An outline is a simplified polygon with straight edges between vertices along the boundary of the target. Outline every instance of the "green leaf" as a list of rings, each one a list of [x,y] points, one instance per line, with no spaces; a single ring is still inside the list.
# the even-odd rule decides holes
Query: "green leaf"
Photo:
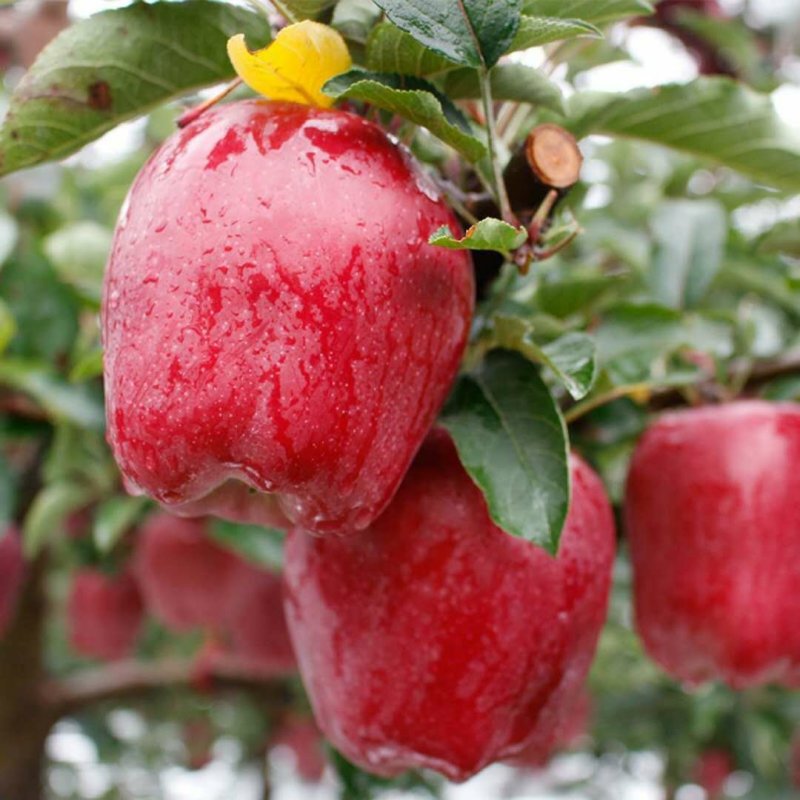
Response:
[[[45,412],[55,420],[70,421],[81,427],[100,431],[104,430],[105,420],[103,404],[95,394],[91,393],[86,385],[71,385],[47,367],[37,362],[9,358],[0,361],[0,385],[5,385],[30,395],[42,408]]]
[[[546,16],[562,18],[574,18],[597,24],[607,23],[632,16],[647,15],[653,13],[653,5],[645,0],[524,0],[522,10],[523,14],[538,16]]]
[[[144,497],[133,497],[118,495],[104,501],[97,507],[94,518],[93,537],[95,544],[101,553],[107,553],[111,551],[126,531],[136,523],[150,502]]]
[[[0,175],[71,154],[125,120],[141,115],[169,99],[236,76],[225,51],[228,37],[242,31],[261,45],[270,37],[264,18],[244,9],[206,0],[196,0],[190,3],[135,3],[127,7],[101,12],[62,31],[42,52],[15,89],[0,134]]]
[[[445,407],[441,421],[453,437],[464,467],[485,495],[489,511],[495,523],[509,533],[536,543],[552,553],[556,553],[569,502],[568,442],[566,428],[556,403],[533,365],[519,354],[506,351],[492,351],[488,355],[477,372],[462,377]]]
[[[650,358],[670,351],[681,344],[683,337],[682,314],[676,310],[653,303],[622,303],[607,311],[595,335],[600,362],[605,364],[624,356],[635,354]]]
[[[24,521],[23,532],[24,549],[27,555],[32,557],[38,554],[47,543],[62,532],[63,523],[68,515],[90,503],[93,498],[93,491],[85,486],[69,482],[57,482],[44,487],[36,496]]]
[[[596,348],[593,338],[584,333],[572,332],[563,335],[548,343],[541,345],[535,339],[535,326],[520,318],[498,315],[493,318],[494,335],[499,346],[518,352],[533,362],[547,367],[575,400],[579,400],[589,392],[596,378]]]
[[[520,247],[528,238],[527,230],[521,226],[517,228],[501,220],[493,218],[485,218],[467,229],[465,236],[460,239],[454,238],[449,227],[443,226],[435,231],[429,238],[429,244],[450,249],[488,250],[505,254]]]
[[[17,329],[16,323],[12,314],[7,304],[0,298],[0,354],[2,354],[15,334]]]
[[[472,162],[478,161],[486,152],[485,145],[469,131],[469,125],[459,110],[431,84],[419,78],[369,72],[355,69],[332,79],[324,86],[324,91],[337,99],[348,98],[371,103],[427,128],[430,132],[461,153]]]
[[[727,233],[727,222],[724,210],[720,204],[711,200],[674,200],[664,202],[656,211],[651,222],[656,244],[656,249],[648,275],[649,283],[655,299],[665,305],[677,308],[696,305],[702,298],[720,267]]]
[[[523,15],[520,20],[519,27],[508,51],[517,51],[543,45],[551,42],[580,37],[603,38],[600,30],[590,23],[576,19],[562,19],[553,17],[531,16]]]
[[[410,35],[389,22],[382,22],[374,28],[366,43],[366,64],[369,69],[377,72],[392,73],[421,77],[456,68],[458,65],[423,45]]]
[[[787,375],[774,379],[761,388],[759,394],[766,399],[774,401],[790,401],[795,402],[800,401],[800,375]]]
[[[758,251],[764,253],[782,253],[800,259],[800,218],[779,223],[761,236],[757,246]]]
[[[560,88],[539,70],[522,64],[504,63],[494,67],[490,73],[492,95],[495,100],[521,102],[547,108],[563,114],[564,104]],[[479,74],[477,70],[463,68],[448,73],[444,79],[444,92],[451,99],[480,98],[481,94]]]
[[[113,235],[111,230],[95,222],[87,220],[68,224],[46,237],[43,242],[44,251],[60,278],[66,283],[70,284],[89,300],[99,303],[105,266],[111,247]]]
[[[333,14],[331,25],[346,38],[361,44],[366,42],[375,23],[381,17],[381,10],[370,0],[339,0]]]
[[[565,318],[577,313],[590,311],[595,304],[611,294],[628,281],[628,275],[604,275],[593,277],[579,277],[540,284],[537,290],[536,299],[539,306],[544,312],[559,318]]]
[[[16,506],[17,490],[17,482],[16,477],[12,468],[4,454],[0,450],[0,530],[3,530],[13,519]]]
[[[392,22],[424,45],[459,64],[474,67],[492,67],[506,51],[516,33],[520,18],[521,0],[421,0],[374,0]]]
[[[625,94],[579,93],[570,98],[570,120],[567,125],[580,137],[593,132],[635,138],[663,145],[735,169],[754,180],[789,191],[800,191],[800,133],[782,122],[769,98],[727,78],[699,78],[689,83],[636,90]]]
[[[280,530],[253,525],[239,524],[224,520],[214,519],[209,526],[209,533],[212,538],[225,547],[235,552],[251,563],[276,571],[281,571],[283,564],[283,547],[284,533]]]

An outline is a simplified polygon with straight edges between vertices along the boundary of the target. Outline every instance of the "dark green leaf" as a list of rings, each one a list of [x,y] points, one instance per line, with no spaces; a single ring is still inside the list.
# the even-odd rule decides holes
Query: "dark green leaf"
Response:
[[[563,113],[564,107],[561,91],[558,86],[539,70],[522,64],[509,63],[496,65],[490,73],[492,95],[495,100],[506,100],[526,103],[551,109],[559,113]],[[481,96],[479,74],[477,70],[464,68],[449,73],[444,80],[444,92],[453,99],[470,98],[477,98]]]
[[[231,35],[243,32],[262,45],[270,36],[264,18],[247,10],[207,0],[196,0],[190,3],[136,3],[124,8],[101,12],[64,30],[44,50],[16,88],[0,133],[0,175],[49,160],[65,157],[123,121],[142,114],[162,103],[185,93],[232,78],[235,74],[226,54],[226,41]]]
[[[569,501],[568,443],[565,425],[557,406],[534,366],[521,355],[506,351],[492,351],[477,371],[460,379],[443,412],[441,422],[452,434],[464,466],[486,497],[488,508],[495,523],[508,532],[542,546],[552,553],[556,552]]]
[[[283,6],[299,19],[313,19],[319,16],[321,13],[335,4],[337,0],[281,0]]]
[[[593,23],[602,24],[632,16],[646,15],[652,13],[654,5],[644,0],[524,0],[522,9],[523,13],[529,15],[579,19]]]
[[[639,89],[625,94],[579,93],[570,100],[570,127],[580,138],[592,132],[636,138],[667,146],[730,167],[755,180],[789,191],[800,191],[800,133],[782,122],[769,98],[727,78],[699,78],[687,84],[662,86],[651,89]]]
[[[125,532],[133,526],[141,516],[149,501],[144,497],[131,497],[123,495],[116,495],[100,503],[97,508],[94,516],[93,539],[100,553],[107,553],[111,551]]]
[[[4,530],[8,523],[13,520],[16,505],[17,489],[17,483],[15,475],[8,461],[2,452],[0,452],[0,531]]]
[[[423,44],[459,64],[473,67],[492,67],[506,51],[516,33],[520,18],[521,0],[375,0],[393,23]]]
[[[648,277],[654,297],[663,304],[674,307],[694,306],[700,301],[720,267],[727,233],[727,222],[724,210],[717,202],[710,200],[672,200],[664,203],[658,208],[651,222],[656,244],[656,248]]]
[[[427,129],[473,162],[479,160],[486,152],[485,145],[469,131],[469,125],[459,110],[431,84],[418,78],[354,70],[329,80],[323,89],[326,93],[337,98],[348,98],[365,101],[397,114]]]
[[[800,401],[800,375],[789,375],[787,376],[782,376],[771,381],[760,389],[760,395],[768,400],[777,401],[790,401],[795,402]]]
[[[613,308],[606,313],[600,326],[596,332],[596,340],[599,357],[604,364],[630,354],[640,354],[648,358],[671,351],[680,344],[683,338],[682,316],[680,312],[654,303],[624,303]]]
[[[550,283],[542,283],[538,288],[536,296],[539,307],[547,313],[560,318],[565,318],[577,313],[590,310],[595,302],[607,296],[626,282],[629,276],[624,275],[608,275],[606,276],[569,278]]]
[[[467,229],[465,236],[459,239],[454,238],[451,230],[446,226],[442,226],[429,237],[429,244],[450,249],[463,249],[493,251],[505,254],[520,247],[528,238],[528,233],[524,227],[517,228],[501,220],[493,218],[485,218]]]
[[[517,31],[508,51],[517,51],[543,45],[551,42],[578,37],[588,37],[601,38],[602,34],[593,24],[577,19],[564,19],[552,17],[532,16],[523,15]]]
[[[251,563],[276,571],[281,570],[283,565],[283,545],[284,533],[278,530],[254,525],[246,525],[215,519],[209,527],[210,536],[223,546],[235,552]]]
[[[458,65],[423,45],[410,35],[389,22],[383,22],[374,28],[367,41],[366,48],[366,63],[368,68],[377,72],[395,73],[420,77],[456,68]]]

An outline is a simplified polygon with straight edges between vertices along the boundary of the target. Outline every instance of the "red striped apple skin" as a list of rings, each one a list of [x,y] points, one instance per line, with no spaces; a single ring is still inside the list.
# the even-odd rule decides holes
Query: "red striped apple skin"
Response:
[[[483,496],[462,467],[448,433],[436,429],[426,441],[389,508],[369,529],[348,537],[315,537],[297,528],[288,535],[285,571],[287,617],[302,675],[320,728],[333,745],[352,761],[370,771],[389,776],[413,768],[432,768],[459,782],[492,762],[510,757],[532,743],[550,742],[581,693],[606,612],[614,550],[614,526],[611,510],[599,478],[580,459],[572,457],[573,496],[558,556],[504,532],[490,520]]]
[[[274,525],[297,523],[317,532],[354,531],[368,526],[387,504],[435,418],[455,377],[470,327],[475,291],[469,255],[428,245],[427,240],[443,224],[458,232],[458,223],[433,184],[408,153],[377,126],[353,114],[283,103],[247,101],[217,106],[172,136],[139,173],[120,215],[105,282],[102,318],[109,441],[131,492],[145,492],[175,512],[195,517],[206,513]]]

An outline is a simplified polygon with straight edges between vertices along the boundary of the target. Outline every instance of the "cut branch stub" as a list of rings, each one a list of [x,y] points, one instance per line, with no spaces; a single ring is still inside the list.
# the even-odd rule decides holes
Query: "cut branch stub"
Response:
[[[530,224],[531,219],[550,191],[557,190],[559,201],[579,179],[583,158],[574,136],[566,130],[552,123],[545,123],[538,126],[530,132],[523,146],[508,163],[504,175],[512,208],[524,224]]]

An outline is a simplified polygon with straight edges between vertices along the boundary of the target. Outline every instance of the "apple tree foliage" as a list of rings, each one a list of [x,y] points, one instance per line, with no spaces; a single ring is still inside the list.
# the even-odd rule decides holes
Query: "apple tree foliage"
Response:
[[[481,488],[495,522],[507,531],[555,552],[569,501],[567,450],[573,445],[599,470],[617,507],[624,502],[624,478],[632,447],[654,413],[663,408],[747,396],[800,401],[800,222],[794,197],[800,190],[800,134],[780,117],[769,93],[780,85],[790,47],[782,31],[733,14],[711,15],[711,4],[689,4],[667,18],[643,0],[288,0],[244,6],[210,0],[160,1],[103,10],[62,30],[21,77],[7,73],[7,109],[0,132],[0,324],[0,522],[22,528],[29,575],[18,613],[29,620],[25,641],[0,643],[0,787],[6,775],[43,766],[43,738],[54,722],[67,717],[94,741],[103,764],[133,759],[155,770],[171,763],[190,764],[196,751],[226,737],[237,741],[240,763],[262,763],[266,740],[288,703],[305,703],[295,680],[240,688],[215,700],[188,690],[202,680],[157,670],[167,660],[193,660],[201,644],[195,635],[175,637],[150,620],[137,651],[138,660],[154,668],[115,693],[105,672],[85,664],[67,647],[62,625],[67,575],[81,565],[116,565],[127,558],[131,531],[152,510],[147,501],[126,496],[104,438],[102,361],[97,322],[102,278],[116,216],[135,172],[200,91],[236,77],[224,48],[229,37],[244,32],[251,47],[268,44],[284,20],[317,19],[335,28],[347,41],[355,66],[327,83],[325,93],[382,124],[409,147],[437,179],[471,231],[464,240],[439,230],[431,244],[472,250],[484,279],[464,369],[440,417],[456,441],[461,461]],[[773,687],[738,694],[718,685],[688,693],[644,658],[631,624],[628,563],[623,536],[611,612],[590,681],[594,712],[588,736],[579,743],[595,756],[582,781],[593,790],[634,769],[636,752],[653,751],[664,760],[663,784],[671,791],[691,780],[698,755],[713,748],[727,751],[752,797],[791,797],[793,741],[800,733],[800,697]],[[582,178],[561,201],[538,242],[509,213],[502,169],[536,123],[554,123],[575,134],[587,159]],[[703,73],[690,81],[612,93],[586,90],[588,74],[602,65],[630,62],[630,32],[647,25],[660,27],[689,46]],[[31,703],[34,758],[9,759],[16,688],[4,681],[11,658],[38,687],[71,689],[70,701],[48,708],[44,688]],[[281,539],[274,531],[219,522],[211,530],[217,541],[261,565],[280,565]],[[409,787],[436,795],[442,785],[426,774],[383,783],[332,755],[343,797],[372,797],[387,789]],[[135,151],[98,168],[86,158],[53,166],[118,125],[137,118]],[[121,735],[113,708],[133,708],[148,725],[148,736]],[[52,797],[80,797],[67,779],[49,787]],[[48,766],[67,775],[70,769],[51,753]],[[46,620],[40,603],[45,592],[52,602]],[[518,56],[538,47],[539,61]],[[557,249],[548,259],[529,255]]]

